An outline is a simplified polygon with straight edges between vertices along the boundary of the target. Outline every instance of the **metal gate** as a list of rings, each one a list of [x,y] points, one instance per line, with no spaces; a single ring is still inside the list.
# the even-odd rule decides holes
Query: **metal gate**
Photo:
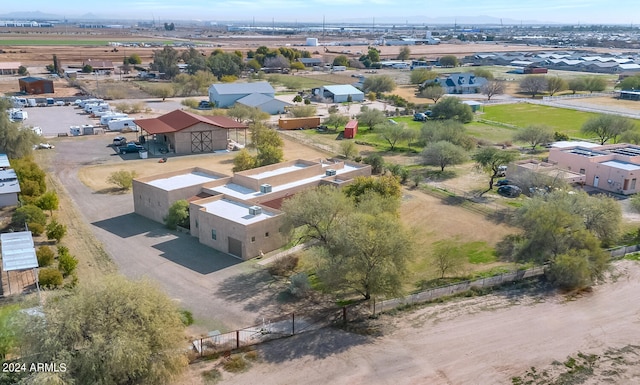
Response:
[[[239,240],[229,237],[228,238],[228,250],[229,254],[242,258],[242,242]]]
[[[202,152],[209,152],[213,151],[212,140],[212,131],[203,131],[201,132],[191,132],[191,150],[193,153]]]

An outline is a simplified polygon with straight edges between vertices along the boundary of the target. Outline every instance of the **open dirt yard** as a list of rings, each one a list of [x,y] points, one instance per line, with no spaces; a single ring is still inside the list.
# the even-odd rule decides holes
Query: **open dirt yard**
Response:
[[[428,306],[396,316],[384,316],[374,322],[370,329],[379,331],[381,336],[364,335],[328,328],[268,343],[257,348],[262,359],[245,373],[233,374],[223,371],[223,384],[260,384],[264,385],[303,384],[377,384],[482,385],[511,384],[511,377],[522,376],[533,366],[539,372],[546,370],[553,378],[569,370],[563,365],[552,362],[565,362],[568,356],[576,357],[578,353],[597,355],[592,374],[587,374],[584,382],[561,382],[565,384],[637,384],[640,380],[639,352],[640,334],[637,326],[640,321],[640,305],[637,300],[637,293],[640,288],[640,266],[637,262],[623,261],[614,264],[614,271],[606,283],[596,286],[592,292],[570,297],[555,293],[527,293],[510,292]],[[220,366],[220,362],[207,362],[192,366],[180,385],[202,384],[201,371]]]

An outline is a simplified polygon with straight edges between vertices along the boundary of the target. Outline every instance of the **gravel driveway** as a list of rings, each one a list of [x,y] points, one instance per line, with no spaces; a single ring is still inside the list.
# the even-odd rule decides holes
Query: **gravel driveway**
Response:
[[[231,256],[201,245],[195,237],[168,230],[161,225],[133,213],[133,201],[131,193],[119,194],[93,192],[78,179],[78,169],[85,166],[127,161],[125,159],[138,154],[117,155],[110,146],[112,135],[88,136],[59,138],[54,141],[56,146],[54,160],[48,167],[56,175],[74,202],[83,220],[90,225],[92,231],[119,268],[120,272],[131,278],[148,277],[159,282],[170,296],[180,302],[180,306],[193,312],[196,319],[205,330],[231,330],[256,323],[268,310],[261,296],[269,294],[259,289],[269,284],[270,276],[257,268],[253,262],[243,262]]]

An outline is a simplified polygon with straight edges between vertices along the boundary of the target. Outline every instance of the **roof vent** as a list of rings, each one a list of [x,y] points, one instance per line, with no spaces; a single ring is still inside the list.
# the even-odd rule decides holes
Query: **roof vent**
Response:
[[[260,192],[263,193],[271,193],[272,191],[272,186],[269,184],[262,184],[260,187]]]
[[[326,176],[335,176],[336,174],[336,170],[334,169],[327,169],[325,173]]]
[[[249,207],[249,214],[252,215],[258,215],[262,214],[262,208],[259,206],[253,206]]]

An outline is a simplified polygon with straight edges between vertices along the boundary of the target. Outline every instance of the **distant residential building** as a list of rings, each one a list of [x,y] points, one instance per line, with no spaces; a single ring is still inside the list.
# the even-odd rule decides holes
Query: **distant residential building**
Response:
[[[0,207],[13,206],[17,205],[19,201],[18,199],[18,195],[21,191],[19,182],[16,174],[13,169],[4,169],[0,171]]]
[[[454,73],[445,78],[438,78],[425,81],[421,87],[425,87],[431,84],[438,84],[444,89],[446,94],[463,94],[480,93],[482,88],[487,82],[486,78],[476,76],[472,73]]]
[[[19,70],[19,68],[22,64],[19,62],[0,62],[0,75],[13,75],[18,74]]]

